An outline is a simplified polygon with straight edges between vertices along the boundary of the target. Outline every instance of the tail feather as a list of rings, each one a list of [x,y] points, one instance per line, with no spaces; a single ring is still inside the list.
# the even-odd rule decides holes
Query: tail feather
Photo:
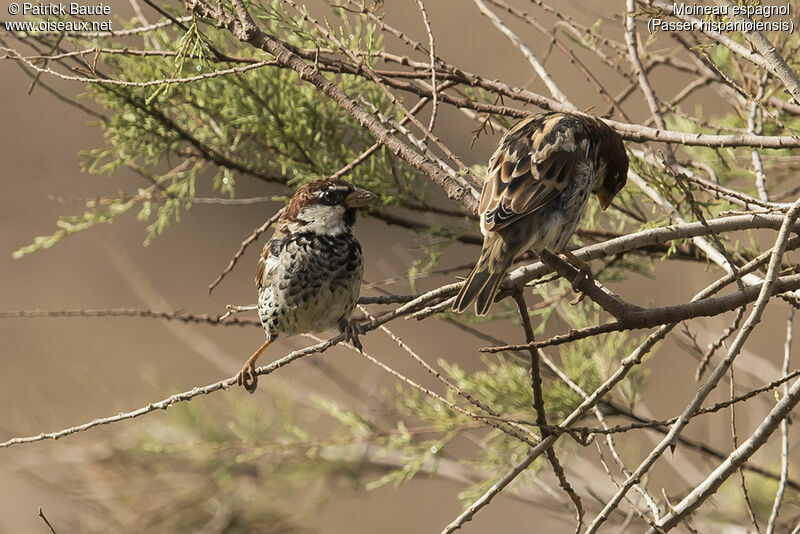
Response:
[[[476,314],[479,316],[486,316],[493,303],[496,295],[500,288],[501,284],[505,277],[505,272],[490,274],[486,284],[478,294],[475,305]]]
[[[464,312],[476,298],[480,292],[485,287],[490,274],[486,271],[479,270],[479,265],[476,265],[462,287],[453,304],[453,310],[459,313]]]
[[[496,256],[497,241],[485,247],[482,251],[480,258],[462,287],[454,302],[452,309],[459,313],[465,311],[474,300],[476,304],[475,309],[478,316],[485,316],[489,310],[504,278],[508,266],[497,265]]]

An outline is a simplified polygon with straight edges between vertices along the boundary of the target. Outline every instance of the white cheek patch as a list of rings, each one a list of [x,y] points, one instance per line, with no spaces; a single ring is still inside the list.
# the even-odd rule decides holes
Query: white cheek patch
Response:
[[[345,210],[343,206],[330,206],[317,204],[304,208],[297,217],[307,224],[298,225],[298,231],[303,232],[311,232],[320,234],[335,235],[340,235],[348,230],[343,220]]]

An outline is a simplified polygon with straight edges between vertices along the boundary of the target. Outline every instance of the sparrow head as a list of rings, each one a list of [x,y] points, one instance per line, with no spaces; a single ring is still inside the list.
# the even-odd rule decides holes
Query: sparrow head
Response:
[[[364,207],[378,197],[367,190],[356,187],[349,183],[338,179],[321,179],[309,183],[299,188],[286,207],[279,221],[286,230],[293,232],[312,232],[321,234],[336,235],[350,231],[355,221],[357,208]]]
[[[629,160],[622,140],[617,132],[600,120],[596,119],[597,129],[596,133],[598,141],[596,151],[598,180],[596,182],[594,191],[602,209],[606,210],[616,196],[622,189],[626,183]]]

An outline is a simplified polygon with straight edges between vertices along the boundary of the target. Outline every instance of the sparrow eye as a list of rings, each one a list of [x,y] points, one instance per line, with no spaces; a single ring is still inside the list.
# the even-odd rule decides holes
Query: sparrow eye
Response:
[[[324,190],[319,197],[322,204],[332,206],[337,204],[341,204],[344,200],[344,192],[337,190]]]

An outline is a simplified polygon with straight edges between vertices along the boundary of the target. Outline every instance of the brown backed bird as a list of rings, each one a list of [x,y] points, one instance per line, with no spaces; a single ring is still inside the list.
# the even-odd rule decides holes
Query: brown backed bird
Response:
[[[604,211],[626,183],[628,159],[621,137],[600,119],[592,116],[558,112],[533,115],[517,123],[502,137],[499,146],[490,159],[479,205],[480,226],[484,239],[479,259],[455,300],[453,310],[463,313],[474,300],[477,315],[486,315],[514,258],[527,249],[557,253],[563,251],[579,222],[591,193],[595,194]]]

